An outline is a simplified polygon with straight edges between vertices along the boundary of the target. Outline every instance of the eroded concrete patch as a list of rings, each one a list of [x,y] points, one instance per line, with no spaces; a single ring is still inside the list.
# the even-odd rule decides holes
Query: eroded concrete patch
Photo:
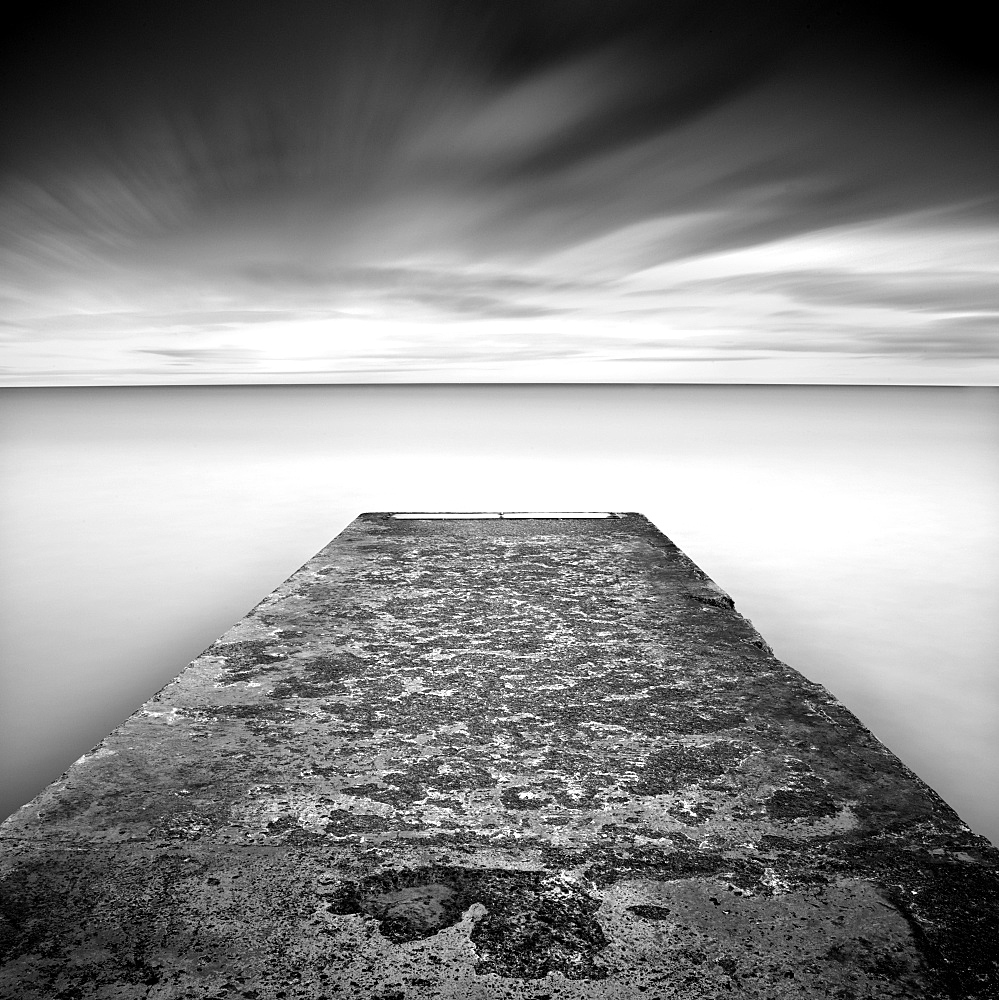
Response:
[[[436,866],[412,870],[390,871],[342,886],[328,901],[332,914],[362,913],[377,920],[381,934],[397,944],[425,938],[457,923],[466,912],[475,923],[470,938],[477,953],[476,972],[518,979],[539,979],[556,972],[569,979],[605,979],[607,970],[597,962],[598,953],[608,944],[595,914],[601,904],[574,880],[546,872]]]

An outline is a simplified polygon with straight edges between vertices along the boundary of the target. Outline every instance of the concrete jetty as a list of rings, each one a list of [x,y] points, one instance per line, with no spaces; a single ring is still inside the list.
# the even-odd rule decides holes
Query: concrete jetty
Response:
[[[361,516],[62,777],[0,826],[0,997],[16,1000],[166,999],[377,1000],[616,998],[842,998],[992,998],[999,996],[999,854],[827,692],[781,662],[728,596],[640,514],[475,512],[466,515],[369,513]]]

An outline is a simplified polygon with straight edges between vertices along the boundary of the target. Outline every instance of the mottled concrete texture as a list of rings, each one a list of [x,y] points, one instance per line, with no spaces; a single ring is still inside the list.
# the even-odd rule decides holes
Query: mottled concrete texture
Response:
[[[729,598],[641,515],[434,520],[365,513],[96,748],[0,828],[0,996],[21,1000],[105,998],[629,998],[994,998],[999,996],[999,855],[828,694],[779,661]]]

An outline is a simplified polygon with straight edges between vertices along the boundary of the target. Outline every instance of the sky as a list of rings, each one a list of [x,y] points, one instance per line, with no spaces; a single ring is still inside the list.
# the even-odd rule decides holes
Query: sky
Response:
[[[991,73],[987,16],[971,4],[919,5],[551,0],[214,3],[8,4],[0,61],[0,385],[307,382],[654,382],[995,384],[999,376],[999,86]]]

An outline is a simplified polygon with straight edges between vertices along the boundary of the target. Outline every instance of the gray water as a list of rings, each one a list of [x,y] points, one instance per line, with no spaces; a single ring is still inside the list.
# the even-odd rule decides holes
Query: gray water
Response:
[[[130,389],[8,389],[0,391],[0,761],[0,816],[29,800],[364,509],[636,510],[646,514],[728,592],[786,662],[829,688],[976,830],[999,843],[999,693],[995,652],[999,635],[999,390],[947,388],[669,386],[258,386]]]

